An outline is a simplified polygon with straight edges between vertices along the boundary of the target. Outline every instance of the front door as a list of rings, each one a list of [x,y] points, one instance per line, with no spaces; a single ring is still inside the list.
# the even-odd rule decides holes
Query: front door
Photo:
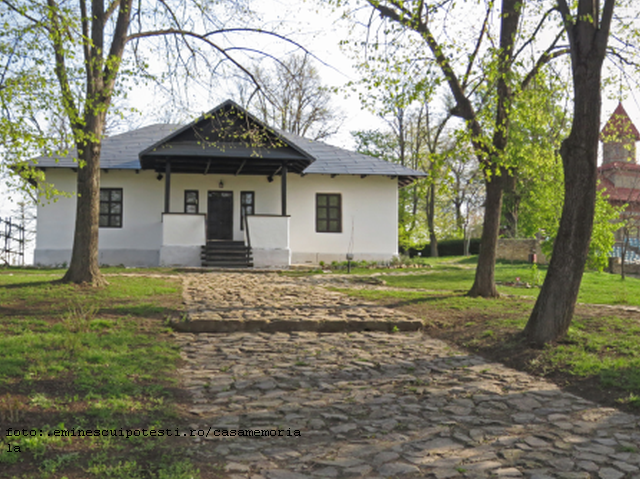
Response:
[[[233,240],[233,191],[208,191],[207,240]]]

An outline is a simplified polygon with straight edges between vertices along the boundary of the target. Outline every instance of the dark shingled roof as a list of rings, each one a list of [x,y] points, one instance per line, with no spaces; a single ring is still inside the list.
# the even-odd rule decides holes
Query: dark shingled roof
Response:
[[[409,183],[417,177],[427,176],[424,172],[415,171],[401,165],[359,153],[337,147],[318,141],[311,140],[288,133],[279,132],[284,138],[306,152],[316,160],[304,170],[304,174],[365,175],[379,175],[407,177]]]
[[[156,124],[137,129],[129,132],[103,138],[100,164],[102,169],[140,169],[140,162],[138,156],[140,152],[182,127],[182,125],[168,124]],[[77,168],[77,153],[74,148],[67,156],[47,157],[41,157],[37,159],[37,167],[46,167]]]
[[[425,177],[426,173],[410,169],[400,165],[317,141],[311,140],[292,134],[270,129],[291,146],[314,160],[302,173],[311,174],[385,176],[398,177],[400,187],[409,184],[419,177]],[[105,138],[102,144],[101,169],[141,169],[139,154],[146,151],[185,128],[183,125],[155,124],[125,133]],[[75,150],[67,157],[39,157],[37,167],[77,167]],[[227,101],[218,108],[233,102]],[[233,104],[237,108],[244,111],[241,107]]]

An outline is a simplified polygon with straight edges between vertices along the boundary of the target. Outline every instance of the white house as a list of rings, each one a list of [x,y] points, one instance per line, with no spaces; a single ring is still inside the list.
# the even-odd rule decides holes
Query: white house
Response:
[[[101,160],[99,262],[107,265],[156,266],[160,265],[215,266],[253,265],[259,267],[285,267],[291,264],[343,261],[349,252],[357,260],[387,261],[398,253],[397,236],[398,189],[425,174],[396,164],[271,129],[230,100],[186,126],[158,124],[103,139]],[[70,261],[76,210],[74,195],[38,207],[37,233],[34,263],[41,265],[59,265]],[[37,167],[45,171],[46,181],[62,191],[75,193],[77,164],[74,153],[67,157],[39,158]]]

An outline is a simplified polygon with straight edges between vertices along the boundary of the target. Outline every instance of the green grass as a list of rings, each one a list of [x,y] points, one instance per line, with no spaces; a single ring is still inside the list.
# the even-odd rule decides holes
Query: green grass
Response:
[[[185,457],[187,444],[158,439],[141,441],[107,438],[64,438],[47,436],[6,438],[6,427],[49,430],[53,428],[164,428],[180,426],[172,390],[179,353],[164,325],[164,319],[181,315],[181,288],[177,279],[166,277],[108,276],[109,286],[99,289],[58,283],[63,272],[54,270],[47,271],[4,269],[0,272],[0,421],[3,427],[0,442],[0,477],[27,477],[60,478],[65,477],[179,478],[196,477],[198,472]],[[20,447],[21,453],[5,453],[7,443]]]
[[[375,270],[356,270],[353,274],[371,274],[375,272],[389,273],[383,276],[388,286],[458,292],[467,292],[471,287],[474,280],[477,257],[446,257],[444,258],[426,258],[422,261],[432,266],[427,270],[412,269],[400,270],[385,269]],[[593,271],[585,271],[578,299],[579,302],[591,304],[625,305],[640,306],[640,279],[628,277],[623,282],[618,275]],[[539,292],[539,288],[534,287],[537,274],[540,285],[546,274],[547,266],[538,265],[538,274],[528,263],[497,262],[495,270],[495,277],[498,284],[498,291],[505,294],[525,296],[536,298]],[[530,283],[531,288],[507,286],[503,283],[515,283],[518,277],[521,283]],[[400,272],[411,272],[411,275],[393,275]]]

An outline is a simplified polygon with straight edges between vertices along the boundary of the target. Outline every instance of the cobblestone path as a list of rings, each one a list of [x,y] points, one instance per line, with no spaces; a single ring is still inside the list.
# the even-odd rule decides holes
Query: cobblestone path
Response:
[[[186,362],[180,373],[193,399],[191,428],[203,431],[192,439],[196,454],[203,460],[222,461],[230,479],[374,478],[517,478],[615,479],[640,477],[640,430],[637,417],[597,405],[559,389],[555,385],[454,349],[419,332],[384,333],[380,332],[323,333],[298,331],[289,333],[233,332],[218,334],[174,333]],[[222,297],[236,297],[241,309],[292,311],[291,303],[305,299],[296,293],[285,299],[269,275],[235,274],[200,274],[187,276],[189,287],[207,289],[213,284]],[[344,299],[316,285],[311,302],[331,308]],[[214,431],[273,431],[274,437],[216,436]],[[210,296],[210,310],[219,307],[220,296]],[[308,280],[300,279],[300,288],[310,287]]]

